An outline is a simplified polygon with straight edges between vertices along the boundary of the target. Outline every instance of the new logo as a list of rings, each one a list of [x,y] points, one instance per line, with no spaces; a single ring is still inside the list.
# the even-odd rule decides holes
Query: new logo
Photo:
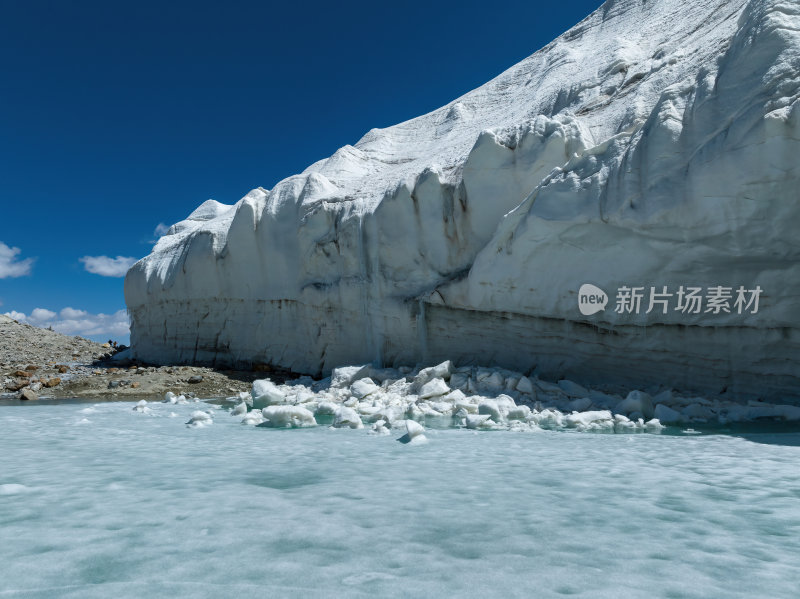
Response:
[[[608,302],[608,296],[603,290],[594,285],[586,283],[580,286],[578,297],[579,310],[584,316],[589,316],[604,310]]]

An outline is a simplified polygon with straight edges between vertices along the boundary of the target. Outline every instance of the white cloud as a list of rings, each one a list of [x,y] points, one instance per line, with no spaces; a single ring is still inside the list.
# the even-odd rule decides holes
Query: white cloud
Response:
[[[128,270],[138,259],[131,257],[117,256],[115,259],[107,256],[85,256],[79,259],[84,265],[86,271],[103,276],[114,277],[124,277]]]
[[[70,307],[67,307],[61,310],[60,315],[62,319],[76,319],[84,317],[88,315],[86,311],[74,309]]]
[[[19,248],[7,246],[4,242],[0,242],[0,279],[7,278],[25,276],[30,274],[34,260],[33,258],[27,258],[23,260],[18,260],[18,255],[22,252]]]
[[[166,234],[170,227],[164,223],[162,222],[157,225],[154,231],[155,238],[159,238],[165,234]]]
[[[66,307],[58,313],[42,308],[35,308],[28,317],[23,313],[15,311],[6,312],[5,315],[21,322],[44,328],[51,327],[54,331],[68,335],[80,335],[85,337],[96,336],[107,336],[111,338],[126,337],[130,332],[128,316],[126,310],[120,310],[112,314],[92,314],[86,311]]]
[[[56,317],[56,313],[46,309],[40,308],[35,308],[31,314],[30,319],[38,321],[43,321],[50,320]]]

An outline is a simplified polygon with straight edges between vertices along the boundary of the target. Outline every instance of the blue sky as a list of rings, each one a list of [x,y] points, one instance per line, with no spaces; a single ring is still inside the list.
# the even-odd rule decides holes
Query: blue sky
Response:
[[[432,110],[485,82],[552,40],[601,5],[601,1],[546,2],[406,2],[389,5],[371,2],[126,2],[0,0],[0,303],[0,310],[73,334],[126,341],[123,284],[124,261],[113,262],[118,256],[139,258],[149,253],[159,225],[177,223],[208,198],[231,204],[257,186],[269,187],[360,137],[373,127],[386,127]]]

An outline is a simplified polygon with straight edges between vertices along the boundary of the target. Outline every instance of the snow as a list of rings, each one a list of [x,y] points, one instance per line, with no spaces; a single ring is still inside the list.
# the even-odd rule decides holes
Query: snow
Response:
[[[161,238],[150,255],[132,267],[124,282],[134,356],[150,362],[269,363],[316,375],[347,364],[400,365],[451,359],[454,365],[490,363],[554,379],[565,377],[584,387],[607,381],[634,387],[654,383],[708,394],[726,391],[740,399],[798,397],[800,363],[800,247],[797,243],[800,135],[800,13],[782,0],[709,0],[705,2],[610,0],[568,32],[481,87],[428,114],[366,135],[269,189],[257,188],[230,207],[209,200]],[[621,314],[612,310],[614,289],[627,286],[760,286],[766,294],[759,314],[660,312]],[[588,282],[610,293],[609,309],[586,318],[577,310],[576,291]],[[353,376],[338,372],[333,379],[350,384]]]
[[[370,434],[373,429],[334,430],[326,426],[288,430],[243,426],[221,411],[213,426],[193,430],[183,425],[195,411],[215,410],[209,404],[154,404],[145,419],[126,403],[73,404],[0,407],[0,452],[15,456],[0,471],[3,538],[11,540],[0,544],[0,594],[11,596],[108,597],[186,597],[341,596],[557,596],[567,594],[596,597],[795,597],[798,576],[800,510],[799,433],[755,433],[733,436],[669,427],[661,434],[591,434],[573,429],[528,434],[510,430],[443,428],[400,420],[387,434]],[[423,428],[428,443],[409,445],[394,440]],[[91,423],[75,427],[89,407]],[[597,413],[585,422],[605,422],[608,416]]]

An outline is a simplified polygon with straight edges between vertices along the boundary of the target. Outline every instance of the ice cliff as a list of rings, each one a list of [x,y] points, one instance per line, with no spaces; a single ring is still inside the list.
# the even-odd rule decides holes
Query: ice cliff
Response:
[[[340,365],[372,362],[394,365],[449,359],[595,383],[630,385],[665,382],[676,388],[753,397],[800,397],[800,200],[800,2],[779,0],[610,0],[571,30],[485,85],[428,114],[386,129],[372,129],[361,140],[268,189],[255,189],[231,207],[210,200],[173,228],[126,275],[125,294],[132,321],[131,341],[136,356],[144,360],[228,364],[271,363],[312,374]],[[676,304],[646,312],[651,287],[674,294],[682,287],[733,289],[728,311],[681,311]],[[589,282],[609,294],[606,309],[585,317],[578,308],[578,289]],[[763,290],[757,312],[736,310],[733,301],[738,287]],[[614,309],[619,288],[644,289],[639,312]]]

